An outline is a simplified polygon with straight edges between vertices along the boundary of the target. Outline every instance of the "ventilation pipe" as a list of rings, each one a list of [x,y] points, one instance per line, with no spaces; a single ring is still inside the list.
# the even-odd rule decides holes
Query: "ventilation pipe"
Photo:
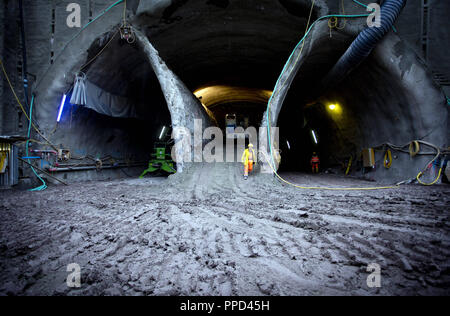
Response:
[[[392,28],[396,20],[400,14],[403,8],[406,4],[406,0],[385,0],[381,7],[380,15],[381,19],[381,26],[374,26],[365,28],[356,38],[344,54],[324,79],[322,82],[322,86],[325,90],[342,81],[345,77],[368,57],[377,44]]]

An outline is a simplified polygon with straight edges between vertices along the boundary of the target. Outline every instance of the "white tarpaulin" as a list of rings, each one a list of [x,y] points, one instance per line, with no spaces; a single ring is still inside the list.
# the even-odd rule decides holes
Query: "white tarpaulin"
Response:
[[[87,80],[85,76],[76,76],[73,92],[70,103],[84,106],[101,114],[113,117],[128,118],[137,118],[136,111],[134,104],[128,98],[120,96],[114,95],[100,88]]]
[[[85,84],[86,80],[86,75],[81,73],[76,75],[72,95],[70,101],[71,104],[82,105],[86,105],[87,103],[86,88]]]

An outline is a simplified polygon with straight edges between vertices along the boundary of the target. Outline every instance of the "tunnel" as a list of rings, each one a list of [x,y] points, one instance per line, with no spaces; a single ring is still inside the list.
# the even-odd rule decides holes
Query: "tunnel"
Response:
[[[83,152],[98,155],[109,155],[113,157],[125,158],[137,162],[144,162],[151,155],[154,143],[160,139],[162,128],[171,126],[171,118],[161,90],[157,84],[157,80],[143,52],[136,47],[129,45],[113,34],[107,34],[96,40],[87,51],[87,57],[90,61],[102,49],[105,42],[112,40],[110,50],[105,51],[102,56],[84,67],[78,74],[88,78],[89,85],[95,87],[95,91],[102,95],[104,103],[90,103],[86,106],[81,106],[70,102],[73,92],[73,87],[68,91],[66,100],[61,111],[61,118],[58,124],[62,124],[63,128],[55,131],[62,134],[62,144],[69,140],[70,134],[79,134],[76,138],[80,148],[86,148]],[[109,102],[114,103],[116,107],[108,106]],[[79,156],[84,154],[78,152]]]
[[[450,65],[446,56],[450,33],[446,27],[449,5],[446,1],[366,0],[83,0],[75,1],[19,0],[0,3],[0,268],[0,295],[214,296],[379,295],[448,295],[450,291],[448,187]],[[182,312],[188,308],[178,301],[169,307]],[[381,26],[374,26],[377,9],[382,13]]]
[[[152,152],[154,144],[162,128],[189,125],[182,117],[202,117],[206,126],[215,125],[225,129],[225,115],[232,114],[237,116],[237,126],[263,126],[267,105],[281,71],[309,23],[333,9],[333,5],[318,1],[312,9],[307,1],[287,1],[229,2],[227,1],[174,1],[166,7],[140,3],[129,10],[131,22],[148,40],[161,62],[181,86],[182,102],[190,104],[183,110],[176,110],[177,106],[171,108],[170,99],[174,94],[164,87],[165,74],[156,74],[139,40],[129,44],[118,35],[117,31],[91,32],[92,44],[88,47],[74,46],[74,50],[87,50],[70,61],[70,65],[61,60],[54,68],[61,67],[65,74],[64,90],[70,90],[73,74],[81,65],[89,83],[122,102],[127,109],[121,115],[135,116],[110,119],[86,109],[78,109],[80,115],[89,115],[90,121],[80,120],[90,128],[73,128],[69,134],[66,130],[67,113],[55,134],[60,132],[65,142],[78,142],[76,146],[96,150],[100,156],[121,152],[137,161],[144,161]],[[441,146],[445,144],[446,115],[442,95],[427,74],[416,55],[392,31],[361,65],[345,79],[324,91],[320,86],[323,79],[350,45],[353,39],[364,27],[359,19],[342,19],[335,28],[330,28],[327,20],[318,22],[302,46],[302,57],[282,100],[272,107],[274,124],[280,128],[279,146],[283,162],[279,167],[281,171],[307,171],[312,153],[317,152],[325,169],[335,170],[344,169],[352,156],[356,159],[361,148],[373,147],[386,142],[403,144],[413,139],[431,138]],[[63,93],[60,88],[51,95],[51,109],[44,109],[50,102],[41,107],[37,98],[37,114],[44,117],[56,115],[58,100]],[[376,171],[372,176],[378,179],[403,177],[405,157],[399,154],[395,172]],[[423,92],[419,93],[408,83],[415,78],[424,82]],[[93,133],[99,137],[68,136],[89,129],[100,131]],[[53,77],[39,87],[49,96],[48,84],[55,86]],[[415,159],[415,167],[425,163],[425,159]],[[355,164],[355,172],[364,172],[364,168]],[[358,7],[353,4],[350,8],[357,13]]]

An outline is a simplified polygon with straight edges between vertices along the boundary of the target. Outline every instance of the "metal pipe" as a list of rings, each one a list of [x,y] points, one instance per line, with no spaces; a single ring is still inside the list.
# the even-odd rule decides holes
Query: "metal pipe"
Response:
[[[29,165],[45,174],[50,177],[67,186],[68,184],[65,182],[57,178],[45,171],[35,166],[30,163],[29,163],[25,160],[20,158],[19,156],[18,158],[19,160],[27,164],[28,165]]]
[[[331,70],[325,77],[322,82],[322,86],[324,90],[328,89],[342,81],[346,76],[366,59],[381,39],[390,31],[405,5],[407,0],[385,0],[382,5],[380,11],[381,23],[380,27],[368,27],[361,31],[354,41]]]
[[[130,164],[132,165],[127,165],[107,166],[103,166],[100,168],[95,167],[97,166],[90,166],[76,167],[72,167],[56,168],[52,167],[48,168],[48,171],[53,172],[62,172],[81,171],[85,171],[97,169],[99,170],[106,169],[124,168],[145,166],[145,164]]]
[[[30,152],[39,153],[50,153],[56,155],[57,155],[57,152],[52,150],[35,150],[31,149]]]

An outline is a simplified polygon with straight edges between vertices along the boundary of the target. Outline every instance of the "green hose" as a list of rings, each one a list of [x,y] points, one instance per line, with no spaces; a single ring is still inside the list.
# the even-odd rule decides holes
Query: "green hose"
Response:
[[[105,14],[114,7],[123,2],[125,0],[120,0],[111,5],[101,13],[88,23],[76,34],[65,44],[61,52],[62,53],[70,43],[82,33],[87,27]]]
[[[34,100],[34,95],[32,95],[32,97],[30,105],[30,112],[29,116],[30,120],[29,121],[28,134],[28,138],[26,144],[26,156],[29,157],[29,144],[31,132],[32,120],[32,112]],[[46,189],[47,187],[46,183],[37,173],[34,168],[30,165],[33,172],[36,176],[42,183],[42,185],[33,189],[28,190],[30,191],[42,191]],[[27,162],[31,163],[29,158]]]

